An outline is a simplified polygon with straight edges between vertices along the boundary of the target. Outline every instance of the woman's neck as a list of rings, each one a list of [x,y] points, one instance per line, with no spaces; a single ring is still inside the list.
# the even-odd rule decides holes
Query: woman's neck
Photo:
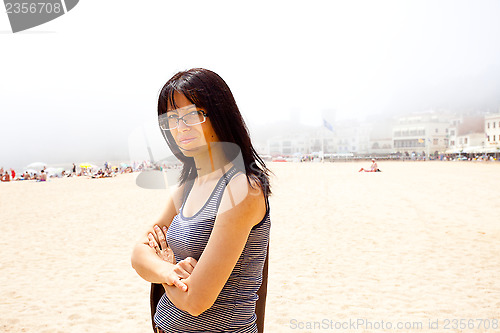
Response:
[[[220,178],[221,174],[229,169],[233,165],[227,159],[221,145],[219,144],[209,143],[206,152],[198,155],[194,156],[195,165],[197,170],[198,177],[197,178],[197,182],[203,183],[209,181]]]

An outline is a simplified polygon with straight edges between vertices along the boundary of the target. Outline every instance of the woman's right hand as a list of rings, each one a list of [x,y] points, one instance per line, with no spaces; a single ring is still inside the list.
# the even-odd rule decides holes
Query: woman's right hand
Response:
[[[169,285],[174,285],[183,291],[187,291],[188,287],[183,280],[187,279],[191,274],[195,267],[197,263],[195,259],[191,257],[187,257],[186,259],[182,260],[174,266],[171,271],[167,273],[166,284]]]

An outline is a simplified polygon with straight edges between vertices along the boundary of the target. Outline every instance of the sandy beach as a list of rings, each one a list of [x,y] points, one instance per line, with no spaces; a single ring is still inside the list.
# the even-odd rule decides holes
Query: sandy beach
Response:
[[[275,175],[272,180],[270,265],[266,317],[266,333],[335,331],[335,325],[363,320],[371,322],[373,326],[337,327],[337,331],[367,332],[387,330],[375,327],[390,322],[394,331],[398,323],[414,325],[400,331],[423,332],[467,332],[500,331],[500,162],[380,162],[381,173],[357,173],[360,167],[369,167],[369,163],[268,163]],[[26,181],[0,184],[1,215],[0,222],[0,332],[151,332],[149,301],[149,284],[138,276],[130,265],[131,250],[140,233],[160,215],[167,195],[167,190],[143,189],[135,185],[136,172],[108,179],[64,178],[41,183]],[[469,328],[460,329],[460,319],[464,319]],[[429,322],[439,326],[429,329]]]

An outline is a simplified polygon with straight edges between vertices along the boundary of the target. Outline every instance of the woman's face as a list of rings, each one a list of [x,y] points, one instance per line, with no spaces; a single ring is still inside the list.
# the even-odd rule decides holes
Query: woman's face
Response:
[[[210,118],[206,117],[205,122],[196,125],[188,126],[181,120],[179,120],[177,128],[170,130],[171,133],[177,145],[185,156],[191,157],[201,152],[206,150],[208,143],[219,141],[210,121]],[[169,107],[167,111],[167,116],[175,115],[180,118],[194,111],[203,109],[197,107],[183,95],[176,92],[174,95],[174,99],[178,109],[172,109]]]

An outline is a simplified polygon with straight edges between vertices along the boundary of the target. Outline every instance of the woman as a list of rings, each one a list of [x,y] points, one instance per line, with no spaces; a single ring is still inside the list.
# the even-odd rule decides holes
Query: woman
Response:
[[[364,171],[365,172],[380,172],[380,169],[379,171],[378,166],[375,160],[376,159],[371,159],[372,163],[370,167],[370,170],[369,170],[362,168],[358,171],[360,172]]]
[[[165,85],[159,94],[158,111],[160,128],[171,150],[183,164],[179,186],[172,192],[162,215],[135,246],[132,255],[132,265],[139,275],[149,282],[162,284],[165,291],[157,306],[154,321],[159,332],[257,332],[255,305],[258,298],[257,293],[262,283],[262,274],[268,246],[270,225],[268,197],[271,193],[269,183],[269,171],[252,146],[248,131],[229,88],[222,78],[212,71],[197,68],[175,74]]]

